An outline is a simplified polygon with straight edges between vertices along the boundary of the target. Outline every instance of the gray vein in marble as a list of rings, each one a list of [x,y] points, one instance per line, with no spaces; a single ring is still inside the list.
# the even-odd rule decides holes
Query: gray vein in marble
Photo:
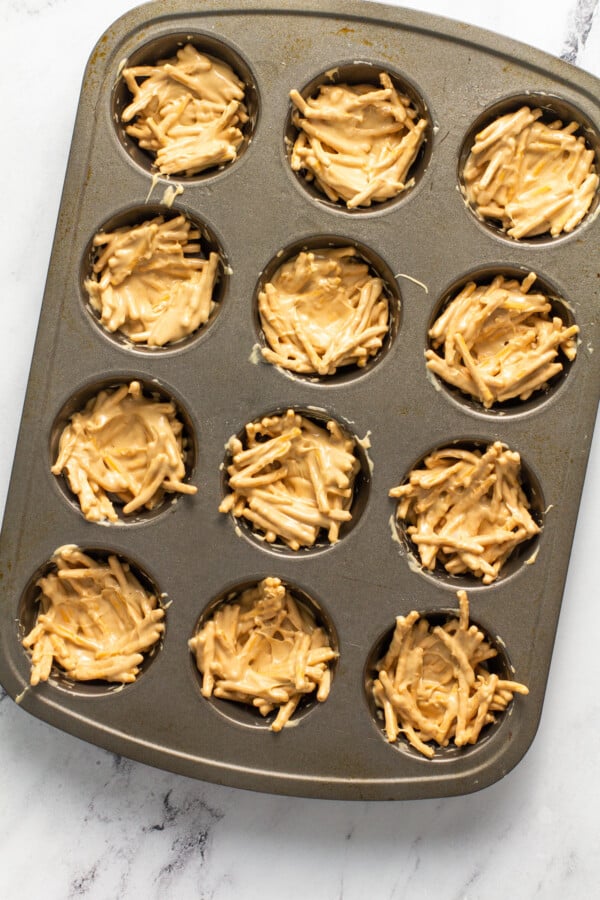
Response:
[[[190,798],[186,797],[183,802],[176,805],[171,802],[172,788],[163,795],[163,817],[158,823],[149,826],[149,830],[181,832],[175,834],[171,842],[168,860],[163,864],[157,876],[158,886],[166,889],[171,876],[184,869],[192,859],[203,863],[206,856],[207,845],[212,835],[212,829],[224,816],[223,812],[212,807],[201,797]],[[183,829],[179,826],[183,823]]]
[[[94,864],[84,873],[75,877],[71,883],[68,896],[68,900],[74,900],[77,898],[85,896],[98,877],[98,865]]]
[[[598,9],[599,0],[577,0],[569,15],[569,30],[560,55],[562,59],[571,63],[576,63],[585,46],[593,23],[593,19]]]
[[[109,864],[120,873],[115,896],[130,896],[139,865],[139,855],[142,847],[156,846],[155,837],[160,834],[160,857],[155,859],[153,879],[157,897],[172,896],[171,891],[176,891],[176,883],[183,874],[189,877],[189,866],[196,870],[204,864],[214,827],[226,814],[207,801],[199,792],[198,787],[185,789],[186,781],[182,780],[175,788],[166,786],[164,790],[154,791],[143,799],[144,809],[138,822],[128,823],[127,834],[122,834],[118,844],[112,842],[94,859],[88,861],[87,867],[78,872],[70,884],[69,900],[85,896],[94,897],[106,896],[107,885],[103,876],[96,881],[97,873],[105,873]],[[117,795],[126,798],[125,809],[135,808],[136,801],[130,802],[132,793],[140,800],[139,767],[126,758],[111,753],[106,755],[105,775],[87,806],[83,821],[86,830],[93,829],[99,823],[114,827],[123,815],[123,808],[115,818],[114,800]],[[156,785],[168,785],[171,778],[164,773],[156,773]],[[205,900],[209,900],[208,895],[202,895]]]
[[[477,894],[471,895],[470,891],[473,887],[481,879],[482,871],[478,868],[476,868],[460,890],[456,896],[456,900],[465,900],[470,896],[476,897],[481,895]]]
[[[415,839],[411,841],[408,847],[406,857],[404,877],[395,884],[391,895],[390,900],[405,900],[417,875],[421,864],[420,845],[422,842],[422,835],[417,835]],[[414,855],[414,861],[411,868],[407,872],[407,866]]]
[[[557,854],[549,863],[542,879],[537,882],[535,892],[532,896],[544,899],[551,897],[563,897],[576,896],[572,882],[578,871],[580,862],[577,852],[573,849],[564,856]]]
[[[131,772],[133,764],[131,760],[111,751],[107,751],[112,763],[112,766],[115,772],[119,774],[126,775]]]

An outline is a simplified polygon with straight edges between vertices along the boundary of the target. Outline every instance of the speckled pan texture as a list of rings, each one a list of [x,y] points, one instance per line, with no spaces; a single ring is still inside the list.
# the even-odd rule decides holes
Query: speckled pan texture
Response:
[[[465,25],[369,3],[282,0],[257,4],[169,0],[140,7],[114,24],[99,41],[85,73],[2,533],[0,620],[0,677],[6,689],[29,712],[73,734],[124,755],[190,776],[249,789],[327,798],[396,799],[466,794],[497,781],[521,759],[534,737],[539,722],[599,392],[600,220],[594,209],[570,236],[515,242],[477,219],[462,197],[459,174],[466,140],[490,117],[485,111],[517,107],[529,97],[568,123],[574,116],[592,149],[599,149],[600,82],[538,51]],[[402,741],[389,745],[365,687],[396,618],[415,609],[431,617],[457,607],[456,590],[468,590],[472,619],[497,643],[505,671],[530,687],[473,747],[439,749],[430,761]],[[334,418],[358,439],[369,437],[356,487],[355,520],[336,543],[297,552],[263,543],[218,508],[224,494],[225,443],[251,420],[289,407],[323,420]],[[164,639],[135,682],[117,689],[100,683],[71,685],[56,671],[45,684],[28,689],[29,659],[20,642],[34,615],[35,580],[57,547],[66,544],[125,557],[167,598]],[[272,574],[311,600],[339,653],[329,699],[300,711],[293,726],[275,735],[261,717],[232,703],[204,699],[187,642],[214,601]],[[440,386],[424,367],[428,327],[451,287],[492,274],[524,275],[533,270],[581,335],[576,359],[546,393],[492,412]],[[387,495],[430,450],[455,442],[483,446],[499,440],[520,453],[540,535],[512,557],[493,584],[418,569],[412,550],[394,525],[395,502]],[[427,143],[414,169],[415,185],[394,200],[356,211],[333,205],[302,185],[289,166],[290,90],[320,83],[328,70],[354,68],[358,80],[383,70],[391,72],[429,120]],[[154,216],[180,183],[172,208],[187,213],[224,257],[216,311],[198,334],[166,349],[137,350],[99,328],[83,292],[93,234],[102,227]],[[85,521],[64,484],[49,471],[60,427],[99,387],[135,379],[178,402],[189,439],[189,479],[199,490],[127,521],[103,526]],[[318,244],[353,245],[388,279],[392,326],[376,363],[321,379],[292,376],[260,360],[261,337],[256,303],[263,270],[272,273],[276,254]],[[125,100],[119,76],[125,63],[170,55],[188,39],[201,50],[229,61],[248,86],[250,120],[237,161],[225,168],[188,178],[152,179],[151,161],[122,136],[115,119]]]

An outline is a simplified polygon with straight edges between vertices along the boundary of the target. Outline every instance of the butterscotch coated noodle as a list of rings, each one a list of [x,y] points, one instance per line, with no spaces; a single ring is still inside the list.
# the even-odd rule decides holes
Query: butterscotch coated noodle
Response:
[[[94,261],[92,275],[84,282],[91,306],[97,312],[104,327],[111,332],[119,331],[134,343],[157,347],[177,341],[191,334],[207,321],[215,306],[213,295],[219,268],[219,255],[211,251],[207,260],[200,258],[200,234],[182,214],[166,221],[161,215],[132,227],[121,227],[112,232],[99,231],[94,237],[93,246],[97,254]]]
[[[103,680],[110,682],[129,683],[135,680],[144,657],[158,642],[164,630],[164,611],[158,604],[158,598],[142,586],[127,563],[111,554],[105,562],[92,558],[71,544],[58,549],[52,559],[56,569],[37,581],[40,590],[39,609],[35,624],[22,643],[31,655],[31,685],[48,680],[53,663],[57,665],[68,677],[76,681]]]
[[[397,518],[406,525],[406,532],[417,548],[421,564],[425,569],[433,570],[438,562],[452,575],[471,573],[488,585],[497,578],[503,565],[518,545],[536,535],[540,530],[529,511],[529,501],[521,485],[520,476],[521,466],[519,454],[496,441],[483,452],[452,446],[436,450],[426,457],[422,466],[410,472],[406,482],[390,490],[389,495],[398,499]]]
[[[166,492],[196,493],[197,488],[183,481],[186,475],[183,426],[173,403],[144,395],[139,382],[134,381],[116,388],[103,390],[89,400],[82,410],[73,414],[61,435],[57,459],[50,471],[56,475],[64,474],[70,488],[77,497],[84,516],[90,521],[119,520],[112,499],[119,499],[125,517],[142,508],[153,509],[161,502]]]
[[[284,413],[247,424],[245,443],[233,436],[227,445],[233,460],[227,469],[230,492],[221,503],[219,511],[245,518],[269,543],[279,539],[293,550],[312,546],[322,530],[332,544],[338,540],[341,525],[351,520],[354,479],[360,467],[353,441],[345,435],[335,421],[329,421],[325,429],[291,409]]]
[[[362,367],[379,351],[388,328],[389,306],[382,280],[371,273],[367,264],[358,256],[355,247],[345,247],[301,252],[283,264],[260,292],[258,301],[261,324],[268,346],[261,351],[268,361],[291,371],[306,374],[333,375],[340,367],[352,365]]]
[[[303,697],[313,694],[320,703],[328,698],[331,680],[331,663],[339,654],[331,648],[326,630],[316,624],[313,614],[302,604],[297,602],[279,578],[269,577],[220,606],[188,643],[202,677],[202,695],[253,705],[264,717],[278,709],[277,715],[270,727],[276,733],[286,726]]]
[[[477,134],[463,172],[466,197],[481,217],[499,222],[508,235],[517,239],[548,233],[554,236],[572,231],[590,208],[599,183],[594,151],[587,146],[583,136],[574,136],[580,126],[574,121],[565,126],[558,119],[548,124],[542,121],[543,111],[524,106],[515,112],[502,115]]]
[[[544,389],[552,378],[563,370],[562,356],[571,362],[577,353],[576,338],[579,330],[576,325],[567,326],[559,316],[553,314],[550,299],[543,292],[530,290],[536,281],[536,273],[530,273],[521,282],[498,275],[491,283],[478,285],[471,281],[454,297],[428,332],[433,349],[426,350],[427,367],[445,381],[477,399],[487,408],[514,398],[525,401],[535,392]]]
[[[486,663],[498,654],[475,625],[469,626],[469,606],[466,591],[459,591],[460,616],[434,627],[416,611],[396,618],[396,625],[390,645],[385,655],[377,664],[377,675],[371,688],[376,705],[383,710],[387,739],[393,743],[402,734],[413,747],[430,759],[436,754],[434,744],[445,748],[452,740],[457,747],[476,743],[484,727],[494,722],[496,713],[506,710],[516,693],[528,695],[528,688],[523,684],[502,679],[488,670]]]
[[[397,90],[386,71],[379,74],[380,88],[370,84],[324,84],[313,98],[304,99],[297,90],[291,90],[290,96],[295,108],[291,119],[298,132],[291,154],[291,166],[294,171],[302,172],[332,201],[343,201],[350,208],[366,206],[395,197],[409,186],[411,167],[425,138],[427,123],[419,114],[409,98]]]
[[[153,64],[124,68],[122,75],[133,98],[122,112],[122,122],[127,123],[126,132],[137,141],[140,147],[155,154],[155,164],[159,172],[167,175],[180,174],[191,176],[214,167],[219,167],[236,159],[243,137],[242,128],[248,120],[244,84],[227,64],[204,54],[188,43],[178,50],[176,56]]]

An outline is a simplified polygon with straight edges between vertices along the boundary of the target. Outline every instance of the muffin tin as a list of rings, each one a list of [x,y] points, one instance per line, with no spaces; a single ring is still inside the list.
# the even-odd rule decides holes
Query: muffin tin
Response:
[[[575,116],[596,153],[600,143],[600,82],[562,62],[514,42],[432,16],[365,3],[266,2],[259,9],[232,2],[175,0],[138,7],[114,24],[101,39],[86,69],[2,533],[1,681],[29,713],[115,752],[183,774],[244,788],[327,798],[397,799],[470,793],[499,779],[521,759],[535,735],[541,710],[600,385],[595,355],[598,333],[600,223],[596,206],[571,236],[515,242],[477,219],[462,197],[459,174],[468,136],[496,109],[517,106],[529,97],[566,117]],[[499,668],[530,687],[473,747],[438,750],[430,762],[402,741],[389,745],[367,689],[395,617],[415,609],[434,619],[457,609],[456,589],[468,590],[472,619],[497,643]],[[428,326],[452,286],[497,272],[523,274],[534,270],[581,330],[578,357],[545,395],[492,412],[442,387],[424,366]],[[511,561],[493,585],[421,571],[396,522],[388,492],[433,448],[455,442],[484,445],[496,439],[520,452],[543,530],[532,546]],[[356,519],[335,546],[321,544],[304,553],[265,544],[218,510],[225,488],[226,441],[250,420],[291,407],[321,420],[333,417],[362,443]],[[251,710],[204,699],[186,641],[214,603],[268,575],[278,576],[319,612],[340,654],[328,700],[303,709],[294,726],[276,734]],[[132,685],[72,684],[58,673],[35,689],[28,688],[29,661],[20,641],[33,616],[36,580],[57,547],[68,542],[97,553],[117,552],[165,596],[166,628],[161,645]],[[356,66],[357,77],[382,68],[393,73],[430,118],[429,140],[416,166],[414,187],[391,202],[353,211],[329,203],[299,182],[289,165],[290,89],[302,89]],[[328,378],[295,377],[261,361],[256,296],[261,277],[281,252],[317,244],[354,244],[394,278],[392,328],[378,363]],[[106,224],[150,217],[172,202],[175,185],[184,187],[171,205],[199,222],[224,259],[217,315],[189,340],[153,351],[135,348],[103,331],[87,306],[83,287],[92,235]],[[114,525],[89,524],[50,467],[59,427],[98,388],[134,379],[178,402],[190,439],[191,478],[199,492]],[[252,117],[243,151],[232,165],[191,178],[152,178],[151,160],[125,137],[117,118],[125,99],[119,75],[125,63],[167,56],[189,38],[200,50],[228,61],[248,84]]]

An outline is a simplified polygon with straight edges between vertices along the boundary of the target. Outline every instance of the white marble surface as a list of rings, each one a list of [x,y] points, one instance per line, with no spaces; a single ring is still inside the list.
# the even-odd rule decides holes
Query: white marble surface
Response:
[[[477,794],[445,800],[386,803],[310,801],[243,792],[193,781],[122,759],[56,731],[22,711],[0,690],[0,898],[207,898],[365,898],[447,898],[590,898],[597,895],[600,777],[597,761],[600,714],[596,647],[600,620],[595,555],[598,551],[597,509],[600,501],[600,448],[597,436],[592,452],[539,735],[523,762],[501,782]],[[0,0],[0,41],[3,63],[1,166],[4,203],[0,226],[1,305],[6,338],[0,360],[0,376],[5,387],[0,398],[0,509],[4,504],[82,73],[95,40],[115,18],[136,4],[130,0]],[[485,3],[480,0],[408,0],[403,5],[458,18],[533,44],[600,75],[600,12],[598,0],[497,0]]]

